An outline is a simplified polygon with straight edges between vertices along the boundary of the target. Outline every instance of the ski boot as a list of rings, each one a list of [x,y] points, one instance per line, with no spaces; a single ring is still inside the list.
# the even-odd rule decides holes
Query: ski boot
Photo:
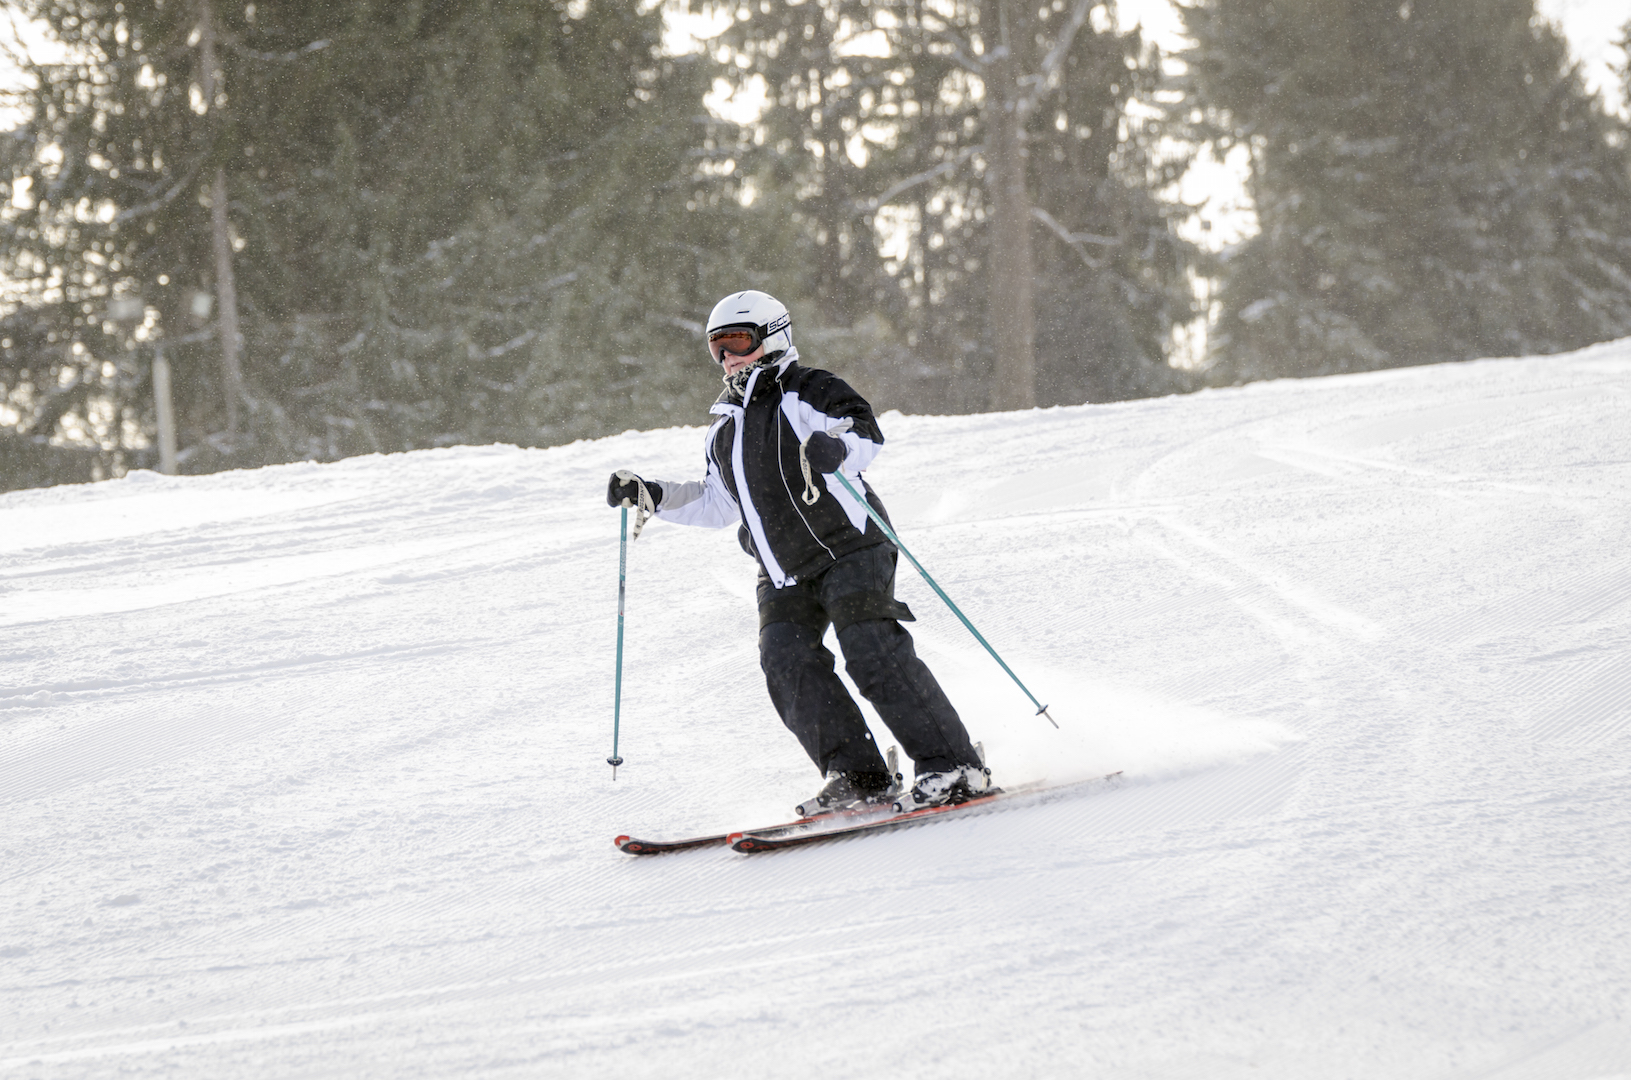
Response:
[[[888,807],[900,793],[901,775],[896,771],[897,749],[893,746],[888,750],[887,773],[832,770],[826,774],[824,785],[814,797],[799,804],[795,809],[795,813],[805,818],[872,807]]]
[[[992,785],[990,769],[984,765],[983,744],[976,744],[975,748],[980,760],[980,764],[962,765],[940,772],[927,772],[918,774],[911,788],[902,792],[893,805],[895,813],[904,813],[936,806],[961,803],[997,791]]]

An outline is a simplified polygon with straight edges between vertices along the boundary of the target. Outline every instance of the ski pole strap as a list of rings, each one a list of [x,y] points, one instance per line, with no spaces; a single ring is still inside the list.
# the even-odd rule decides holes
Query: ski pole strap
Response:
[[[1048,706],[1043,704],[1035,697],[983,636],[905,546],[879,513],[856,490],[840,470],[834,474],[850,495],[856,499],[889,540],[904,554],[932,589],[995,660],[1037,708],[1037,715],[1045,716],[1057,730],[1058,726],[1048,711]]]
[[[812,471],[808,458],[805,444],[800,444],[799,451],[800,464],[805,484],[805,491],[800,495],[806,505],[812,505],[820,499],[820,490],[815,486],[812,476]]]
[[[632,539],[637,540],[646,522],[655,512],[654,502],[643,480],[628,470],[619,470],[616,475],[618,479],[626,483],[632,481],[636,483],[638,490],[636,507],[637,513]],[[631,504],[626,497],[622,503],[626,528],[626,510]]]
[[[799,456],[801,469],[805,483],[805,491],[800,495],[806,505],[813,505],[820,499],[820,491],[814,482],[812,468],[808,460],[806,447],[807,441],[799,446]],[[832,435],[840,434],[852,429],[854,425],[853,419],[845,417],[825,433]]]

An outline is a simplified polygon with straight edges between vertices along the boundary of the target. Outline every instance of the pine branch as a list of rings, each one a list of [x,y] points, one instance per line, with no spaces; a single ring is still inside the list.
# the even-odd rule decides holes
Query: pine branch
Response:
[[[855,213],[861,214],[874,212],[906,191],[954,170],[969,159],[985,149],[983,145],[966,147],[955,156],[929,169],[897,182],[872,199],[851,203]]]
[[[1086,233],[1073,234],[1041,207],[1032,206],[1032,215],[1051,230],[1079,256],[1089,269],[1098,270],[1103,268],[1104,263],[1088,254],[1084,246],[1087,242],[1108,246],[1119,246],[1120,240]]]
[[[167,192],[158,198],[148,203],[121,211],[111,221],[116,225],[158,211],[170,203],[189,187],[196,178],[204,160],[200,158],[177,183]]]
[[[281,53],[264,52],[252,49],[230,36],[222,36],[219,40],[235,53],[253,59],[270,62],[280,62],[284,63],[298,61],[313,53],[329,48],[334,43],[327,39],[316,40],[297,50]]]
[[[972,47],[943,23],[938,28],[930,26],[926,20],[921,24],[928,33],[929,40],[948,45],[952,51],[947,55],[957,66],[970,73],[983,78],[986,74],[986,67],[991,58],[971,55]]]
[[[1030,83],[1030,90],[1015,101],[1016,115],[1022,119],[1030,114],[1039,102],[1043,93],[1047,89],[1072,46],[1076,35],[1085,22],[1095,0],[1077,0],[1070,19],[1053,46],[1044,57],[1036,74],[1024,77],[1021,82]]]

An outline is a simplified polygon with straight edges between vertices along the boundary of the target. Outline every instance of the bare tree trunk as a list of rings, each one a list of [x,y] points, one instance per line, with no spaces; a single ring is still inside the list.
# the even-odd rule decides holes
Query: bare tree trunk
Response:
[[[152,378],[157,419],[160,459],[160,472],[170,476],[177,473],[177,457],[176,434],[170,366],[160,346],[156,348],[152,369]]]
[[[215,262],[216,288],[219,308],[218,325],[227,410],[228,433],[237,434],[239,407],[244,392],[239,356],[240,343],[232,249],[227,213],[227,192],[224,168],[217,166],[212,186],[212,234]]]
[[[227,209],[228,199],[224,167],[216,166],[211,186],[212,247],[214,255],[218,318],[217,327],[220,345],[228,434],[235,435],[238,429],[239,409],[244,393],[239,354],[239,334],[232,246]],[[217,92],[217,63],[212,13],[209,0],[199,0],[200,58],[200,88],[207,112],[215,112]]]
[[[987,184],[992,210],[988,225],[988,301],[987,326],[995,360],[990,400],[993,410],[1031,409],[1037,405],[1036,387],[1031,210],[1019,74],[1025,69],[1010,42],[1022,42],[1025,20],[1012,0],[991,0],[987,10],[995,10],[1000,34],[1000,52],[993,57],[985,87]]]

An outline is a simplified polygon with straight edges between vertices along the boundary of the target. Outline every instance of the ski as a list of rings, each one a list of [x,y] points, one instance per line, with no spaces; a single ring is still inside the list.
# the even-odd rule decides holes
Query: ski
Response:
[[[701,835],[682,839],[640,839],[625,834],[614,837],[614,844],[624,853],[634,855],[655,855],[726,844],[732,837],[748,834],[774,836],[790,830],[834,819],[868,818],[890,813],[885,807],[840,810],[797,819],[786,823],[749,830],[739,830]]]
[[[740,830],[710,834],[675,840],[648,840],[621,835],[614,838],[614,844],[623,852],[633,855],[653,855],[726,844],[732,837],[748,833],[759,835],[777,835],[785,831],[833,818],[873,817],[891,812],[885,806],[867,806],[842,809],[806,816],[787,823],[750,830]],[[899,783],[898,762],[898,747],[890,746],[886,754],[886,767]]]
[[[721,833],[676,840],[644,840],[625,835],[620,835],[614,838],[614,844],[623,852],[633,855],[651,855],[681,851],[725,843],[730,834]]]
[[[1026,796],[1034,796],[1039,803],[1072,795],[1089,788],[1115,784],[1122,773],[1118,771],[1100,777],[1052,787],[1040,782],[995,791],[961,802],[926,808],[862,821],[831,824],[818,820],[794,823],[765,830],[739,832],[730,835],[727,841],[734,851],[752,854],[907,827],[949,815],[990,807],[994,804]]]

